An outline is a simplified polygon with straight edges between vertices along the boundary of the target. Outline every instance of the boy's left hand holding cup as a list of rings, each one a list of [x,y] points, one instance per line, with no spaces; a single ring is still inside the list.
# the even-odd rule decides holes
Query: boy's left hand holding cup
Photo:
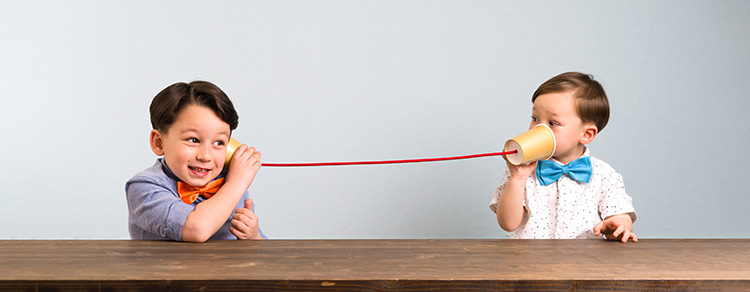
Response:
[[[260,160],[262,154],[254,148],[243,144],[244,145],[239,146],[232,157],[227,175],[225,184],[238,184],[243,191],[249,188],[262,164]]]
[[[237,148],[232,157],[227,175],[227,183],[235,184],[239,184],[243,190],[247,190],[253,181],[262,164],[260,160],[262,154],[254,148],[243,144]],[[237,208],[232,216],[231,224],[229,228],[230,232],[239,239],[263,239],[258,231],[258,219],[252,210],[253,199],[247,199],[244,204],[244,208]]]

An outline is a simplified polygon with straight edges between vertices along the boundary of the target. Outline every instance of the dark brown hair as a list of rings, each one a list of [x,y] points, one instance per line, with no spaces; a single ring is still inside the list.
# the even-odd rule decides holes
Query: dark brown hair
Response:
[[[532,96],[532,103],[542,94],[574,91],[576,110],[579,116],[584,123],[593,122],[597,127],[600,133],[607,124],[610,115],[608,99],[604,90],[600,83],[593,79],[593,76],[577,72],[567,72],[556,76],[541,84]]]
[[[230,126],[230,130],[234,130],[238,125],[238,116],[231,101],[228,97],[218,86],[206,81],[194,81],[189,83],[180,82],[170,85],[157,94],[153,99],[150,106],[150,115],[152,127],[162,132],[167,133],[168,129],[175,121],[179,112],[187,106],[194,104],[204,106],[212,110],[219,118]]]

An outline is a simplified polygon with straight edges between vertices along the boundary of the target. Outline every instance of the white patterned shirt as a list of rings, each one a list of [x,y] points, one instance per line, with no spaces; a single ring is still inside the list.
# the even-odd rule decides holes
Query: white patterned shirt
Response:
[[[626,193],[622,176],[618,173],[607,163],[594,157],[590,157],[592,164],[592,175],[589,183],[581,183],[564,174],[558,181],[546,186],[541,185],[536,176],[536,171],[532,172],[526,183],[523,204],[527,212],[523,222],[518,228],[510,233],[510,238],[527,239],[555,239],[598,238],[594,235],[593,227],[598,223],[609,216],[628,213],[635,222],[636,217],[631,197]],[[511,174],[507,167],[503,170],[503,180],[494,193],[490,206],[491,211],[496,212],[497,202],[507,186]],[[591,156],[587,148],[582,156]]]

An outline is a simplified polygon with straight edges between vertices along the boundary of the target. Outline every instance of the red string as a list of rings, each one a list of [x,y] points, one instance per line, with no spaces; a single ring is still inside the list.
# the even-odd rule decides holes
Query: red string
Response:
[[[326,162],[304,163],[262,163],[262,166],[269,167],[301,167],[324,166],[334,166],[357,165],[386,164],[414,163],[423,162],[454,160],[475,158],[482,157],[507,155],[517,153],[517,149],[512,151],[488,153],[459,156],[433,158],[413,159],[395,160],[373,161],[336,162]]]

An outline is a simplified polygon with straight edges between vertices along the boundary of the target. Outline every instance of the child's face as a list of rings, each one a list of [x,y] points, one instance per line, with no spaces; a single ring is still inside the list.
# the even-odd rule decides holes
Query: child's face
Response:
[[[565,164],[580,157],[583,153],[583,145],[589,143],[593,138],[596,133],[596,126],[591,123],[584,124],[577,113],[574,102],[573,91],[561,92],[544,94],[537,97],[533,105],[532,118],[530,129],[539,124],[546,124],[551,128],[555,136],[556,142],[556,148],[553,158]],[[595,131],[591,132],[592,126]]]
[[[227,151],[226,146],[230,136],[230,126],[219,118],[214,112],[205,106],[195,105],[189,105],[180,111],[175,122],[170,127],[167,134],[154,130],[151,134],[152,150],[158,155],[163,155],[167,165],[170,169],[179,179],[188,184],[195,187],[203,186],[219,175],[222,170]]]

